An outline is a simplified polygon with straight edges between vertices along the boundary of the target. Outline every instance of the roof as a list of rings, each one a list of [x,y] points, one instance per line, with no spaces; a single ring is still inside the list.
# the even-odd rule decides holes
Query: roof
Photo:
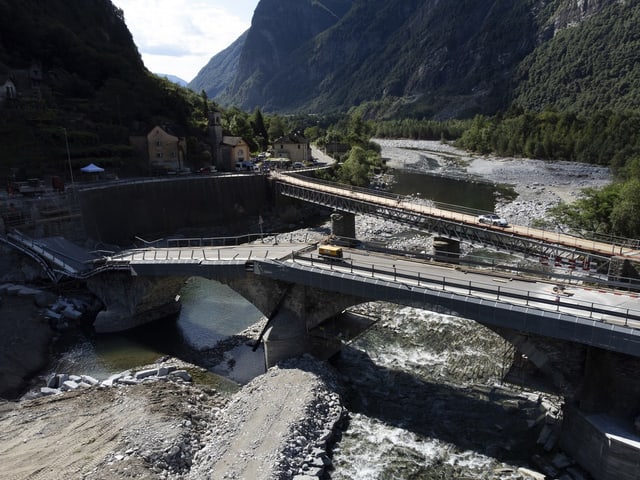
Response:
[[[288,135],[283,136],[273,141],[273,145],[278,143],[283,144],[307,144],[310,142],[301,134],[297,133],[293,133]]]
[[[237,146],[241,143],[246,143],[242,137],[227,136],[223,136],[222,140],[222,144],[223,144],[231,146]]]

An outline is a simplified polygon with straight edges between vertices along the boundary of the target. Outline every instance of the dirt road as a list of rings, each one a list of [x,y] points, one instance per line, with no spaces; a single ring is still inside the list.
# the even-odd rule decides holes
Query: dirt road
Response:
[[[245,479],[292,478],[295,473],[318,469],[326,459],[309,460],[309,455],[317,448],[317,457],[321,457],[325,443],[342,417],[342,410],[336,394],[329,391],[319,375],[310,370],[326,368],[307,358],[298,368],[275,368],[246,385],[230,399],[210,389],[195,385],[160,380],[131,386],[99,387],[21,402],[0,404],[0,454],[3,478],[9,480],[70,479],[205,479],[230,478]],[[296,440],[302,435],[304,442]]]

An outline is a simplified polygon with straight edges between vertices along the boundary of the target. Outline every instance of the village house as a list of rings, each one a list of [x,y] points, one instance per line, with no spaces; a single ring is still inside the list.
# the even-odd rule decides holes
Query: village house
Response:
[[[152,172],[160,172],[164,173],[173,172],[179,172],[185,170],[185,166],[186,142],[185,138],[174,135],[168,131],[169,127],[164,127],[156,126],[150,131],[146,137],[146,141],[150,168]]]
[[[293,133],[282,137],[281,137],[274,141],[272,145],[272,158],[287,158],[294,163],[299,162],[304,163],[308,162],[312,159],[310,142],[301,133]]]
[[[223,136],[222,141],[223,161],[221,166],[223,170],[240,170],[244,169],[246,164],[250,161],[250,148],[246,141],[240,137],[228,136]]]
[[[40,98],[43,75],[39,62],[33,62],[29,69],[10,70],[8,73],[0,74],[0,107],[8,100],[20,98]]]
[[[15,99],[17,96],[16,87],[12,79],[7,76],[0,76],[0,105],[4,104],[8,99]]]

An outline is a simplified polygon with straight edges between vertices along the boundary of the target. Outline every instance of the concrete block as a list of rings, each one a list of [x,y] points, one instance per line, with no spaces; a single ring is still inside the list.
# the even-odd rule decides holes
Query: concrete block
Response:
[[[139,380],[153,376],[158,376],[159,372],[158,369],[150,369],[146,370],[143,370],[135,373],[134,378],[138,380]]]
[[[79,384],[77,382],[70,380],[64,381],[61,388],[64,390],[75,390],[79,388]]]
[[[61,392],[59,389],[55,388],[45,387],[41,387],[40,389],[40,393],[47,396],[49,395],[53,395],[61,393]]]
[[[81,378],[82,381],[91,385],[96,385],[100,383],[98,380],[91,376],[87,375],[82,375]]]
[[[186,382],[191,382],[192,378],[188,372],[184,370],[177,370],[175,371],[170,373],[171,378],[172,377],[177,377],[181,379]]]

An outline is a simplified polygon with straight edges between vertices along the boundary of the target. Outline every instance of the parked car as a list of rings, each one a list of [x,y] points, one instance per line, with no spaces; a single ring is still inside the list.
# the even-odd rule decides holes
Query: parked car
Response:
[[[304,168],[304,164],[301,162],[294,162],[293,164],[293,168],[295,169],[299,169]]]
[[[478,222],[481,223],[490,225],[495,226],[504,227],[508,226],[507,220],[494,213],[492,214],[484,214],[478,216]]]

